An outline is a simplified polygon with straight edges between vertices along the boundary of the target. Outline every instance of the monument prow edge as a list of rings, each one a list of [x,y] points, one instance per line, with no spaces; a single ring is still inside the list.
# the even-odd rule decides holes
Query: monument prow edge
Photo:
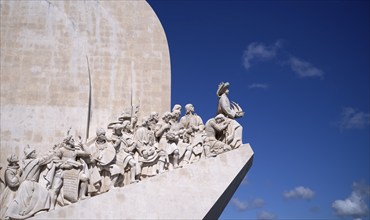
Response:
[[[146,179],[138,183],[115,189],[101,195],[89,198],[85,200],[45,213],[36,214],[32,219],[217,219],[230,200],[236,190],[252,165],[254,153],[249,144],[245,144],[240,147],[231,151],[226,152],[211,158],[203,159],[195,163],[187,165],[182,168],[163,173],[154,177]]]

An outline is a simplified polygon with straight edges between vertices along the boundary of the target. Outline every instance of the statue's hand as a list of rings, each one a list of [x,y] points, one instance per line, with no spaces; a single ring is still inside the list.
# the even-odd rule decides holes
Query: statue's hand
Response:
[[[155,151],[155,149],[154,148],[150,148],[149,151],[148,155],[153,155]]]
[[[143,156],[146,160],[148,157],[148,153],[145,149],[143,152]]]

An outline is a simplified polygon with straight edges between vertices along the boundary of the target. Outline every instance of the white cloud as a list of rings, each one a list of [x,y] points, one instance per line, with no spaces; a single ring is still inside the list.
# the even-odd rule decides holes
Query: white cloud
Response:
[[[315,67],[310,63],[308,62],[293,56],[291,56],[288,62],[289,62],[291,68],[293,72],[295,72],[298,76],[303,78],[306,77],[323,77],[324,72],[321,70]]]
[[[283,196],[286,198],[290,199],[291,198],[299,198],[308,200],[313,198],[315,194],[311,189],[302,186],[298,186],[300,187],[297,187],[292,190],[285,192],[284,192]]]
[[[252,61],[258,60],[260,61],[269,60],[275,57],[277,52],[277,48],[281,47],[281,42],[277,41],[274,45],[268,46],[262,43],[256,42],[254,42],[248,45],[247,49],[244,51],[243,56],[243,63],[246,70],[248,70],[251,66]]]
[[[356,181],[353,185],[353,190],[350,196],[344,200],[337,200],[332,203],[332,207],[334,210],[337,216],[344,217],[360,218],[369,216],[370,212],[367,203],[369,201],[370,193],[370,185],[369,185],[362,183],[356,183]]]
[[[232,198],[232,204],[240,211],[244,211],[259,208],[263,207],[265,203],[263,199],[259,198],[251,200],[252,201],[242,201],[237,198]]]
[[[258,61],[266,61],[278,58],[278,50],[284,52],[280,55],[281,63],[288,63],[293,72],[297,74],[301,78],[313,77],[317,77],[322,78],[324,74],[323,70],[319,69],[309,62],[297,57],[292,55],[287,55],[289,56],[282,59],[281,55],[286,54],[285,55],[290,53],[282,49],[283,45],[281,40],[278,40],[272,45],[267,46],[266,44],[259,42],[254,42],[250,43],[244,51],[242,59],[243,59],[243,64],[246,70],[248,70],[251,68],[252,64]],[[249,87],[252,88],[263,88],[261,87]]]
[[[265,220],[276,219],[277,217],[276,215],[266,211],[262,211],[257,214],[257,219],[260,220]]]
[[[259,198],[252,200],[251,207],[255,208],[259,208],[263,207],[265,203],[263,199]]]
[[[249,84],[248,88],[252,89],[255,88],[266,89],[270,86],[267,84],[258,83],[254,83],[250,85]]]
[[[342,109],[342,117],[340,122],[339,125],[341,129],[346,129],[363,128],[370,124],[370,114],[368,113],[361,112],[351,107],[347,107]]]
[[[240,211],[246,211],[248,208],[248,203],[244,201],[240,201],[238,198],[232,198],[232,201],[231,199],[233,206],[234,204],[236,208]]]

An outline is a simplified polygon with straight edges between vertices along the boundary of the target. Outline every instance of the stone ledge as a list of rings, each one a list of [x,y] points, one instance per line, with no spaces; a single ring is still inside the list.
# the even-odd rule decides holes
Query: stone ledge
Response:
[[[138,183],[130,185],[110,191],[104,194],[64,207],[55,210],[50,212],[36,215],[33,219],[217,219],[220,215],[251,166],[253,162],[253,157],[254,153],[249,144],[246,144],[239,148],[222,154],[214,158],[205,159],[193,164],[184,167],[180,169],[173,170],[151,178],[146,179]]]

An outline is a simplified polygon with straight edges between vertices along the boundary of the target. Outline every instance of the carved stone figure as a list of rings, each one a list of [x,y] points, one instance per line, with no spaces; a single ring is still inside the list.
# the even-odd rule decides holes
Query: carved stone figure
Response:
[[[51,199],[50,210],[54,210],[57,203],[58,197],[61,207],[69,203],[69,200],[65,201],[63,194],[59,197],[63,184],[64,180],[63,176],[64,170],[69,170],[76,164],[71,162],[67,159],[63,158],[63,146],[67,143],[60,143],[62,144],[55,145],[52,152],[54,156],[52,161],[46,165],[40,176],[39,183],[43,185],[49,192]],[[78,189],[79,185],[78,182],[74,187]],[[67,137],[64,141],[65,142],[71,137]],[[69,193],[66,189],[68,198]],[[70,202],[74,202],[73,200]],[[76,192],[77,195],[77,189]]]
[[[184,128],[186,129],[187,133],[192,134],[196,133],[199,129],[199,126],[203,125],[203,121],[201,118],[201,117],[194,113],[194,106],[191,104],[186,104],[185,107],[186,112],[184,116],[180,119],[180,123],[182,123]]]
[[[216,93],[219,98],[218,106],[217,110],[217,114],[223,114],[223,115],[228,118],[226,120],[230,121],[229,125],[225,134],[225,137],[223,137],[223,141],[229,145],[233,148],[237,148],[242,145],[242,127],[237,121],[232,119],[243,117],[244,113],[240,106],[236,103],[234,102],[230,103],[229,99],[227,96],[229,93],[229,88],[230,84],[227,82],[225,83],[221,82]]]
[[[210,146],[211,151],[215,152],[218,154],[232,149],[230,146],[223,142],[218,140],[220,136],[224,136],[224,133],[229,125],[230,121],[231,120],[226,120],[225,116],[223,114],[219,114],[214,118],[212,118],[207,121],[205,126],[206,138],[206,145]]]
[[[170,120],[171,127],[170,130],[170,132],[176,133],[174,134],[177,135],[180,139],[185,131],[183,124],[179,122],[180,117],[181,113],[179,110],[174,110],[171,114],[172,116]]]
[[[62,155],[58,149],[61,145],[55,145],[53,149],[54,151],[54,157],[52,161],[46,165],[45,170],[43,171],[39,181],[41,183],[41,179],[45,180],[45,186],[49,191],[49,192],[51,199],[50,210],[54,210],[57,202],[57,199],[60,193],[61,189],[63,185],[63,169],[68,169],[70,165],[63,163],[62,159]],[[64,200],[65,199],[61,198],[61,205],[63,206],[65,205]]]
[[[184,137],[178,142],[178,146],[180,153],[180,159],[182,160],[182,164],[189,164],[194,151],[195,156],[196,155],[200,155],[203,151],[203,148],[201,143],[197,142],[192,143],[190,140],[190,135],[186,133],[182,136]]]
[[[93,146],[90,147],[89,151],[91,154],[93,164],[94,163],[93,167],[97,166],[100,174],[101,180],[97,186],[100,193],[107,192],[111,188],[115,186],[118,179],[118,176],[122,171],[116,163],[116,153],[117,151],[113,145],[106,136],[106,131],[102,128],[98,128],[96,132],[96,140]],[[100,177],[94,177],[97,181]],[[120,125],[115,125],[116,127]]]
[[[135,132],[137,128],[138,115],[139,107],[140,106],[133,106],[131,107],[126,109],[122,111],[121,115],[118,118],[121,123],[124,121],[128,120],[130,121],[130,125],[133,133],[134,132]]]
[[[135,154],[136,148],[136,144],[133,138],[132,129],[130,126],[130,121],[124,121],[122,124],[122,135],[120,139],[121,140],[119,146],[117,156],[117,164],[121,166],[124,170],[128,166],[130,170],[130,183],[134,183],[139,181],[137,180],[136,179],[137,172],[136,169],[136,163],[133,156]]]
[[[199,126],[199,130],[196,134],[194,139],[189,133],[184,133],[183,138],[179,143],[179,147],[180,149],[185,147],[186,150],[184,155],[181,155],[183,163],[184,164],[188,164],[198,160],[201,159],[202,155],[203,155],[208,158],[216,156],[216,154],[212,152],[211,151],[210,145],[205,144],[206,134],[204,130],[204,125],[200,125],[202,126]]]
[[[158,164],[159,173],[165,172],[164,171],[165,165],[169,163],[169,159],[168,155],[172,154],[176,149],[176,137],[172,135],[171,134],[167,135],[171,127],[170,121],[173,115],[169,112],[165,112],[163,116],[162,115],[162,120],[158,122],[156,127],[155,130],[155,135],[159,140],[159,148],[158,146],[160,156]]]
[[[194,139],[197,138],[199,139],[200,127],[204,125],[203,122],[203,120],[198,115],[194,113],[194,106],[191,104],[187,104],[185,107],[186,111],[185,115],[180,119],[180,122],[186,131],[186,132],[190,137],[190,142],[193,142]]]
[[[19,166],[18,161],[19,163],[18,157],[14,154],[10,154],[7,159],[8,163],[7,169],[5,171],[4,176],[6,188],[5,189],[0,195],[0,203],[1,207],[0,214],[0,219],[4,219],[5,218],[5,214],[8,209],[8,207],[10,203],[15,197],[20,183],[19,176]]]
[[[67,134],[67,136],[59,146],[57,146],[54,152],[54,156],[57,156],[61,161],[55,161],[62,164],[58,165],[62,170],[64,174],[58,174],[58,170],[56,178],[58,179],[56,184],[58,184],[53,186],[59,189],[60,181],[59,175],[63,175],[63,186],[62,188],[65,199],[70,202],[77,202],[78,199],[85,199],[86,197],[89,177],[89,174],[86,162],[81,158],[89,158],[90,154],[83,149],[82,143],[76,143],[72,135]]]
[[[175,109],[171,114],[171,118],[169,122],[171,126],[170,129],[166,135],[169,146],[168,144],[167,149],[167,154],[172,156],[172,161],[174,169],[175,168],[179,168],[179,162],[180,156],[181,154],[182,156],[185,151],[185,149],[179,149],[178,144],[180,140],[183,136],[185,130],[184,130],[183,126],[179,121],[181,113],[180,110]]]
[[[134,134],[134,139],[137,144],[137,148],[138,158],[139,169],[137,170],[137,174],[140,175],[151,176],[155,175],[154,171],[152,169],[151,172],[150,172],[143,174],[142,171],[143,166],[151,166],[151,167],[156,164],[159,158],[159,155],[157,151],[158,146],[159,145],[155,143],[155,137],[153,132],[148,128],[149,126],[149,119],[148,117],[144,117],[141,124]]]
[[[52,160],[53,154],[43,156],[38,158],[34,149],[28,146],[24,150],[25,158],[23,161],[22,170],[22,174],[20,178],[21,183],[17,192],[14,200],[11,202],[5,215],[5,218],[24,219],[32,216],[36,213],[42,210],[48,210],[50,207],[50,196],[47,190],[38,183],[40,172],[42,166],[48,164]]]
[[[175,104],[172,109],[172,112],[170,113],[172,113],[176,110],[180,112],[180,116],[181,114],[181,109],[182,109],[181,105],[177,104]]]

